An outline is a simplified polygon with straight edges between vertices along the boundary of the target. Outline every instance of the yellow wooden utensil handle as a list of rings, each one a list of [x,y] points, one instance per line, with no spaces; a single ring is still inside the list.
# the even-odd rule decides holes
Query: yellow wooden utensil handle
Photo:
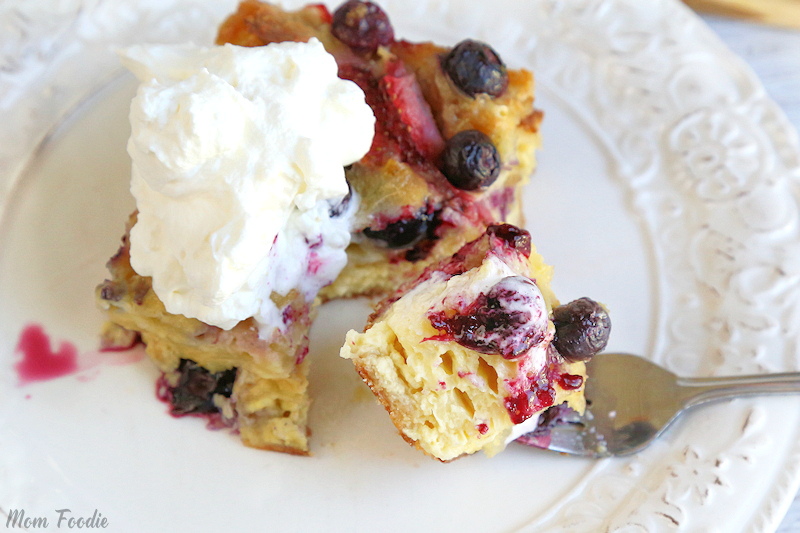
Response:
[[[800,29],[800,0],[683,0],[687,5],[693,9],[711,14],[715,14],[734,17],[764,23]]]

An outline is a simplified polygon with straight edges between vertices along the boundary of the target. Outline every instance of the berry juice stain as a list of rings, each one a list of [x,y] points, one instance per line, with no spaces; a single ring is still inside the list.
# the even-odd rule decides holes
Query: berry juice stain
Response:
[[[23,328],[15,351],[23,357],[15,366],[19,379],[20,384],[24,385],[33,382],[49,380],[71,374],[78,370],[77,349],[73,344],[63,341],[59,344],[57,352],[53,350],[51,340],[40,324],[31,324]]]

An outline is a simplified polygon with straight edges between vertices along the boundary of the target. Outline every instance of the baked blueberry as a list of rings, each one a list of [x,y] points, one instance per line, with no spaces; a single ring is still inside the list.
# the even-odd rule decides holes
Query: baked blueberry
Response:
[[[454,47],[442,60],[443,69],[458,88],[468,95],[473,97],[480,93],[484,93],[494,97],[502,95],[508,86],[508,75],[506,67],[497,52],[488,45],[482,42],[473,40],[465,40]]]
[[[333,15],[331,29],[334,36],[352,48],[366,52],[374,52],[379,46],[391,43],[394,39],[394,31],[386,13],[378,6],[372,2],[355,0],[349,0],[336,9]]]
[[[472,191],[488,187],[495,181],[500,171],[501,161],[497,149],[488,136],[477,130],[466,130],[458,133],[447,141],[442,156],[442,172],[452,185],[463,190]]]
[[[611,323],[607,311],[598,303],[588,298],[584,297],[568,303],[557,308],[553,311],[553,319],[556,329],[555,337],[553,344],[561,355],[568,361],[586,361],[605,348],[610,334]]]
[[[364,235],[386,247],[392,249],[400,249],[410,247],[416,244],[424,238],[428,232],[428,226],[432,219],[432,215],[421,212],[415,216],[410,218],[403,218],[389,223],[384,226],[377,229],[370,227],[363,230]]]
[[[178,370],[180,374],[179,382],[172,391],[172,410],[174,414],[207,413],[217,412],[218,408],[213,401],[214,394],[220,394],[226,397],[230,397],[236,374],[236,369],[232,369],[215,373],[209,371],[191,360],[183,359],[180,363]]]
[[[522,276],[510,276],[502,279],[486,293],[481,293],[471,305],[463,312],[453,314],[445,311],[433,313],[428,317],[434,327],[443,331],[460,345],[484,354],[497,354],[506,359],[516,359],[544,340],[547,333],[547,318],[542,301],[541,293],[532,281]]]

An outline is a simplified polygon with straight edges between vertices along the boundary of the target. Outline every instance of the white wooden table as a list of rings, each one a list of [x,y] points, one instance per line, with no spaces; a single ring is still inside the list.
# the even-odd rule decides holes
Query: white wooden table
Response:
[[[714,17],[704,16],[705,20],[720,36],[733,51],[746,60],[761,79],[768,93],[783,109],[796,128],[800,131],[800,30],[781,29],[752,23]],[[795,498],[777,533],[800,533],[800,492]]]

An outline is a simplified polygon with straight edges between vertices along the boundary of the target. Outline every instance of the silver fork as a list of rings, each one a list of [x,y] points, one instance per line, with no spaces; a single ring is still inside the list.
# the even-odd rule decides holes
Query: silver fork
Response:
[[[635,355],[615,353],[600,353],[587,363],[587,380],[585,392],[587,403],[586,412],[581,416],[572,411],[556,412],[558,416],[550,422],[549,431],[538,430],[520,437],[517,442],[564,453],[596,458],[633,454],[643,449],[661,434],[685,410],[708,402],[745,396],[772,394],[800,393],[800,372],[780,373],[731,377],[695,378],[679,377],[650,361]]]

